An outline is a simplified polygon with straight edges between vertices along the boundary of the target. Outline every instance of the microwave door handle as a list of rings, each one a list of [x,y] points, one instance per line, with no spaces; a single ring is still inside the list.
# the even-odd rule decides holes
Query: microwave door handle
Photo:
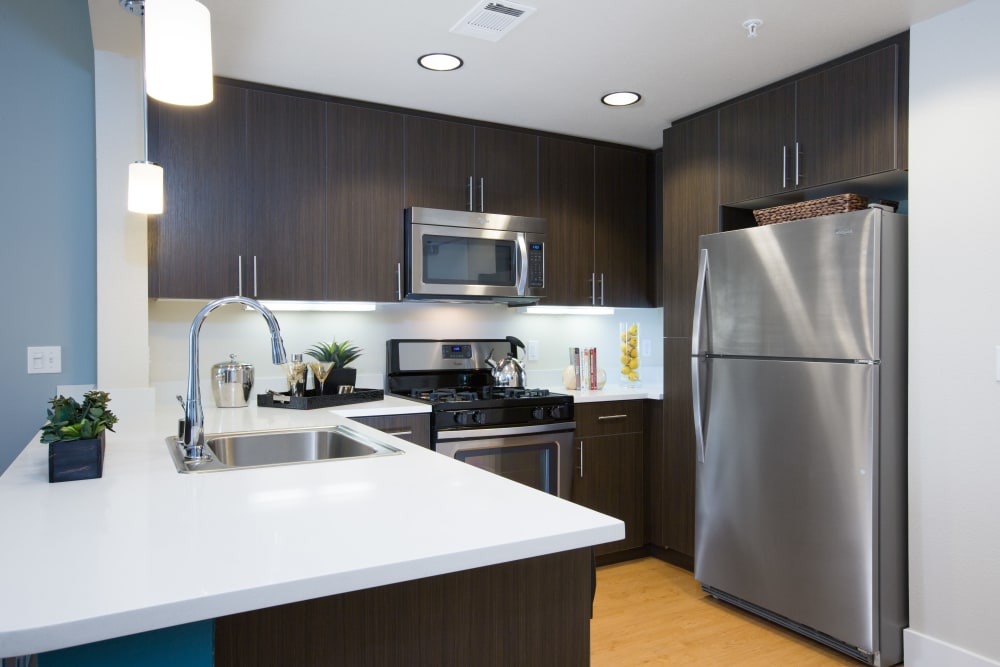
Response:
[[[515,263],[515,268],[517,279],[517,294],[523,297],[526,293],[528,274],[528,257],[527,242],[524,234],[517,234],[517,245],[518,251]]]

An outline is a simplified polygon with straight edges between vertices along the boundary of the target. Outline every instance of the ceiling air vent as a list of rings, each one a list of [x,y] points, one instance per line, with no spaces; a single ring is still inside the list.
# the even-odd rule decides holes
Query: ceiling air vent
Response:
[[[497,41],[507,34],[534,12],[535,8],[512,2],[480,2],[475,6],[457,23],[451,28],[450,32],[492,41]]]

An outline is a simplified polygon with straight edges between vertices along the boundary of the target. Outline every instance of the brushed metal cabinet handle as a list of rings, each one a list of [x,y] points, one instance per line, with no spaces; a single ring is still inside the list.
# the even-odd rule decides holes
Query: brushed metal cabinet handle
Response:
[[[387,430],[383,432],[389,435],[395,436],[397,437],[409,435],[413,435],[412,429],[410,430],[399,430],[393,431]]]
[[[626,414],[616,414],[614,415],[604,415],[598,416],[598,421],[604,421],[625,419],[629,416]]]
[[[795,175],[794,184],[799,187],[800,181],[800,146],[799,142],[795,142]]]
[[[484,205],[485,197],[485,186],[484,177],[480,177],[480,212],[485,212],[485,203]]]
[[[781,188],[783,189],[787,187],[787,145],[782,145],[782,179]]]
[[[258,282],[257,259],[256,254],[253,258],[253,297],[256,298],[258,297]]]
[[[473,176],[470,175],[468,181],[469,198],[468,201],[468,209],[470,212],[474,210],[473,205],[474,190],[473,185]]]
[[[242,257],[241,254],[238,258],[238,285],[237,296],[243,296],[242,292],[243,284],[243,266]]]

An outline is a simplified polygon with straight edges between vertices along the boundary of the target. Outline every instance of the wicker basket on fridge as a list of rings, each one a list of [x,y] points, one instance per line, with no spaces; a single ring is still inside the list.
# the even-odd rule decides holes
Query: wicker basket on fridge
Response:
[[[843,194],[791,204],[762,209],[754,210],[753,213],[758,225],[764,225],[791,221],[801,219],[865,209],[868,205],[868,198],[860,195],[852,194]]]

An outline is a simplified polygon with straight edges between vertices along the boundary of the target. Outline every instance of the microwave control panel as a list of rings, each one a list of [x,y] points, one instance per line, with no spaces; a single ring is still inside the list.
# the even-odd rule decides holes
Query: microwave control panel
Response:
[[[528,287],[536,288],[540,288],[544,287],[544,243],[540,242],[528,242]]]

